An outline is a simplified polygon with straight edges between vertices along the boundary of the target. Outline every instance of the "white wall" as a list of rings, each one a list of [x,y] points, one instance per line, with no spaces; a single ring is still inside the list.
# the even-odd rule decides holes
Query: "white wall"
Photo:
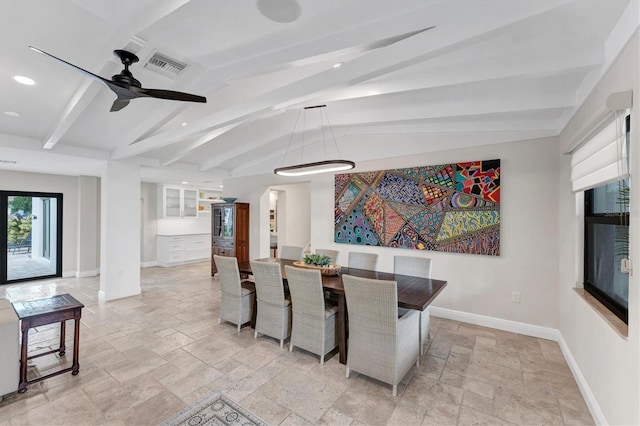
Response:
[[[584,126],[588,127],[611,93],[633,89],[635,106],[631,114],[631,190],[630,251],[634,274],[630,277],[629,300],[629,338],[620,337],[574,290],[580,277],[580,265],[576,265],[577,254],[582,249],[580,234],[582,227],[577,221],[575,200],[571,190],[569,174],[569,156],[558,154],[561,158],[561,168],[559,184],[559,206],[560,226],[559,243],[560,269],[558,294],[560,310],[559,327],[561,334],[589,388],[597,420],[607,424],[630,425],[640,424],[640,211],[640,150],[639,145],[640,131],[640,110],[637,106],[640,93],[640,37],[637,32],[559,137],[559,146],[563,148]]]
[[[141,293],[140,279],[141,245],[140,237],[141,233],[141,195],[140,166],[134,162],[124,161],[109,161],[104,166],[101,183],[101,260],[99,301],[107,301],[127,297]]]
[[[141,251],[141,263],[143,266],[148,265],[153,265],[157,264],[157,244],[156,240],[158,221],[158,195],[157,184],[149,183],[141,183],[142,212]]]
[[[308,179],[296,182],[289,178],[269,174],[265,175],[225,179],[224,184],[224,195],[238,197],[237,201],[250,203],[250,251],[249,255],[251,259],[270,257],[269,242],[270,238],[269,221],[270,188],[279,190],[279,215],[278,226],[278,245],[300,245],[304,247],[309,241],[311,224],[310,219],[310,204],[308,184]],[[287,206],[282,209],[282,203]]]
[[[269,189],[278,191],[278,246],[286,245],[304,247],[310,242],[310,197],[309,182],[295,184],[273,186]]]
[[[0,170],[0,189],[5,190],[58,193],[63,193],[63,231],[62,242],[63,247],[62,270],[63,276],[77,276],[78,250],[77,244],[78,238],[78,213],[79,209],[78,198],[78,177],[33,173]]]
[[[77,276],[82,277],[93,276],[97,275],[99,252],[98,232],[99,226],[99,207],[98,178],[91,176],[81,176],[77,178],[78,180],[78,236],[77,245],[78,249],[77,256]]]
[[[557,328],[557,281],[558,273],[557,238],[558,230],[557,197],[558,162],[554,140],[537,140],[528,142],[512,143],[394,158],[358,164],[358,171],[387,169],[500,158],[502,162],[501,197],[501,253],[500,257],[456,254],[340,244],[333,243],[334,197],[334,175],[306,176],[310,181],[310,231],[312,248],[332,248],[340,251],[338,263],[346,264],[348,251],[367,251],[380,253],[379,269],[385,271],[393,270],[393,256],[397,254],[433,257],[433,277],[448,280],[448,286],[433,304],[445,308],[548,327]],[[280,179],[272,174],[258,177],[225,180],[225,189],[247,201],[259,200],[269,182]],[[268,251],[261,253],[253,237],[259,223],[252,204],[251,231],[252,235],[250,256],[255,259],[259,254],[267,255]],[[521,303],[512,303],[510,299],[512,290],[521,292]]]

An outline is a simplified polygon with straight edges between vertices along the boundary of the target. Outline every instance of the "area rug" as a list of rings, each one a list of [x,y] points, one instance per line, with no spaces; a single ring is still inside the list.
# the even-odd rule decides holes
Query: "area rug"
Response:
[[[160,426],[203,426],[238,425],[249,426],[253,425],[260,426],[268,426],[268,424],[242,406],[223,395],[219,394],[214,394],[204,399],[199,401],[193,405],[182,410],[163,422]]]

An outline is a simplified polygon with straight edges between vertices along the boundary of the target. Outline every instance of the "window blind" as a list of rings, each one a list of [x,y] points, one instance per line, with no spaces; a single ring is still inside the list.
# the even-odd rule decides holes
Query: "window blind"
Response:
[[[625,114],[619,111],[616,118],[589,139],[572,153],[571,162],[571,178],[573,192],[581,191],[629,177],[627,155],[626,132],[624,122]]]

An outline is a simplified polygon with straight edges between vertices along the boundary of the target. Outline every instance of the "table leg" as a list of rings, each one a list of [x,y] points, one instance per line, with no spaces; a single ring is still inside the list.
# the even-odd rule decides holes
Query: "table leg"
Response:
[[[66,322],[64,319],[62,322],[61,320],[60,339],[60,345],[59,354],[60,356],[64,356],[66,352],[66,346],[65,342],[66,334]]]
[[[77,310],[74,315],[74,321],[75,319],[74,328],[74,339],[73,358],[72,371],[72,375],[77,375],[79,372],[79,341],[80,325],[81,311]]]
[[[22,344],[21,348],[20,369],[20,379],[18,391],[20,394],[26,391],[28,386],[27,379],[27,364],[28,334],[30,327],[29,320],[21,320]]]
[[[346,364],[347,358],[347,347],[346,324],[346,299],[344,294],[338,294],[338,336],[339,356],[339,360],[341,364]]]

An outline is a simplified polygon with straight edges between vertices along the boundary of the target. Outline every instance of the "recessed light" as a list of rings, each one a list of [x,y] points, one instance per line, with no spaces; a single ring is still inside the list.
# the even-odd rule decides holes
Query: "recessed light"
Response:
[[[28,77],[24,76],[16,75],[18,76],[14,76],[14,80],[21,84],[31,86],[36,84],[36,82],[32,79]]]
[[[187,181],[184,181],[180,182],[184,185],[186,185],[190,183]]]
[[[184,122],[180,125],[184,127],[185,125],[186,127],[188,123],[186,122]]]
[[[4,114],[10,117],[19,117],[20,115],[19,113],[12,111],[4,111]]]
[[[225,186],[221,185],[218,187],[222,188]]]
[[[340,67],[345,63],[341,62],[336,62],[338,63],[334,63],[333,68],[338,68]]]

